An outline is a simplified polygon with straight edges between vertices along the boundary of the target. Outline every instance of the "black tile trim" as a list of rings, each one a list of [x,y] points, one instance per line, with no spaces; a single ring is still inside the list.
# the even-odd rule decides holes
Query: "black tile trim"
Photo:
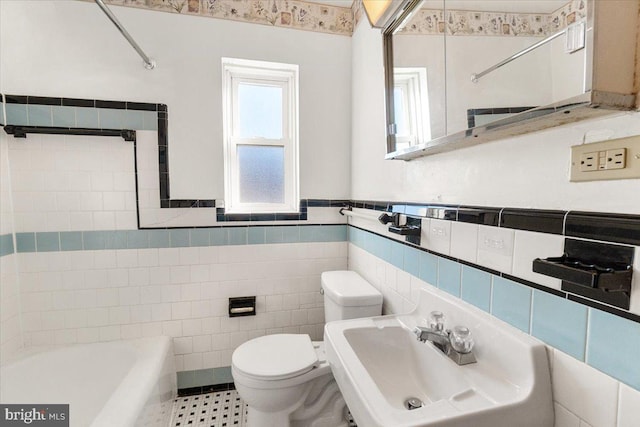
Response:
[[[564,219],[566,214],[566,211],[526,209],[506,208],[502,210],[500,221],[500,227],[512,228],[515,229],[561,235],[563,232]]]
[[[79,128],[52,127],[40,126],[23,126],[5,125],[4,129],[6,133],[12,135],[16,138],[26,138],[26,134],[42,134],[65,135],[77,135],[100,136],[114,136],[121,137],[126,141],[135,141],[136,135],[136,130],[120,129]]]
[[[62,98],[62,105],[65,106],[86,107],[94,108],[95,106],[95,100],[82,99],[74,98]]]
[[[17,95],[13,95],[5,94],[4,97],[5,103],[10,104],[28,104],[28,98],[27,96]]]
[[[215,207],[215,200],[188,199],[173,199],[169,201],[169,208],[200,208],[204,207],[213,208]]]
[[[219,384],[203,386],[194,387],[178,389],[177,393],[177,397],[184,397],[197,395],[210,393],[214,392],[229,391],[235,390],[235,383],[222,383],[224,384]]]
[[[640,215],[591,212],[580,212],[572,211],[470,206],[462,206],[430,204],[418,204],[410,202],[386,201],[370,201],[352,200],[350,203],[352,207],[396,212],[404,214],[410,212],[412,216],[420,216],[461,222],[495,226],[495,214],[500,213],[499,226],[512,229],[586,238],[608,242],[622,243],[640,246]]]
[[[501,209],[497,208],[475,207],[460,206],[457,211],[457,221],[461,222],[492,226],[498,226],[499,222],[500,214]]]
[[[614,315],[639,323],[640,323],[640,316],[623,310],[618,309],[614,307],[599,303],[595,301],[572,294],[568,294],[568,299],[574,302],[576,302],[608,313]]]
[[[107,100],[98,100],[75,98],[50,97],[15,95],[5,94],[5,103],[11,103],[37,105],[66,106],[97,108],[104,108],[130,110],[159,111],[167,112],[167,107],[163,104]],[[162,106],[163,110],[159,110],[160,106]]]
[[[582,212],[570,211],[567,215],[565,227],[565,236],[578,237],[604,241],[622,243],[640,246],[640,215],[616,214],[589,212]]]
[[[551,294],[558,297],[569,300],[591,307],[640,323],[640,316],[635,314],[593,301],[576,295],[551,288],[505,273],[481,266],[474,263],[463,260],[402,241],[397,240],[367,229],[349,224],[346,226],[370,233],[394,242],[399,243],[430,254],[471,267],[508,280],[518,283],[527,287]]]
[[[547,287],[521,278],[504,273],[500,273],[500,276],[504,278],[518,283],[550,294],[563,298],[567,298],[568,293],[552,288]]]

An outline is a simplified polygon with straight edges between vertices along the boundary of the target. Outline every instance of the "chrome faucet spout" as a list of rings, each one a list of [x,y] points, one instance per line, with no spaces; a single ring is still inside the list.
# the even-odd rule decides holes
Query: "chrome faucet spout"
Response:
[[[436,329],[417,326],[414,331],[419,341],[424,342],[429,341],[442,347],[449,345],[450,340],[448,331],[440,331]]]

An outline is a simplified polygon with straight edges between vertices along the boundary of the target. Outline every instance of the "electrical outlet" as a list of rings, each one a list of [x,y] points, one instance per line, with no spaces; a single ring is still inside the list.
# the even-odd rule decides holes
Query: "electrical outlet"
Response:
[[[630,137],[610,140],[594,143],[578,145],[571,147],[571,174],[570,178],[571,182],[602,180],[640,178],[640,135]]]
[[[625,159],[626,153],[626,148],[621,148],[619,149],[615,149],[606,151],[605,155],[606,159],[606,169],[610,170],[613,169],[624,169],[626,163]]]
[[[596,171],[598,170],[598,152],[588,152],[590,153],[585,153],[580,156],[580,164],[579,169],[581,172]]]

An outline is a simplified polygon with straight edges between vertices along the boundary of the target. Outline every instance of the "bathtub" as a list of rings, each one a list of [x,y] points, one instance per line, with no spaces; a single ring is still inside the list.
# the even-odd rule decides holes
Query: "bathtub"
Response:
[[[158,426],[167,427],[170,422],[173,401],[176,391],[176,374],[171,339],[167,337],[151,337],[142,339],[71,346],[32,354],[0,368],[0,403],[38,404],[69,404],[70,427]]]

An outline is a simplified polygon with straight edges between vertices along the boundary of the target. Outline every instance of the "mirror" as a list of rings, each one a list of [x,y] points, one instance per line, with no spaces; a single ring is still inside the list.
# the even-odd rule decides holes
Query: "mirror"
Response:
[[[587,0],[509,0],[423,0],[400,12],[384,31],[388,132],[388,158],[394,158],[393,153],[410,151],[435,142],[445,144],[447,137],[456,134],[471,134],[525,117],[530,117],[537,109],[523,116],[529,110],[550,105],[588,92],[586,73],[588,62],[585,46],[586,32]]]

